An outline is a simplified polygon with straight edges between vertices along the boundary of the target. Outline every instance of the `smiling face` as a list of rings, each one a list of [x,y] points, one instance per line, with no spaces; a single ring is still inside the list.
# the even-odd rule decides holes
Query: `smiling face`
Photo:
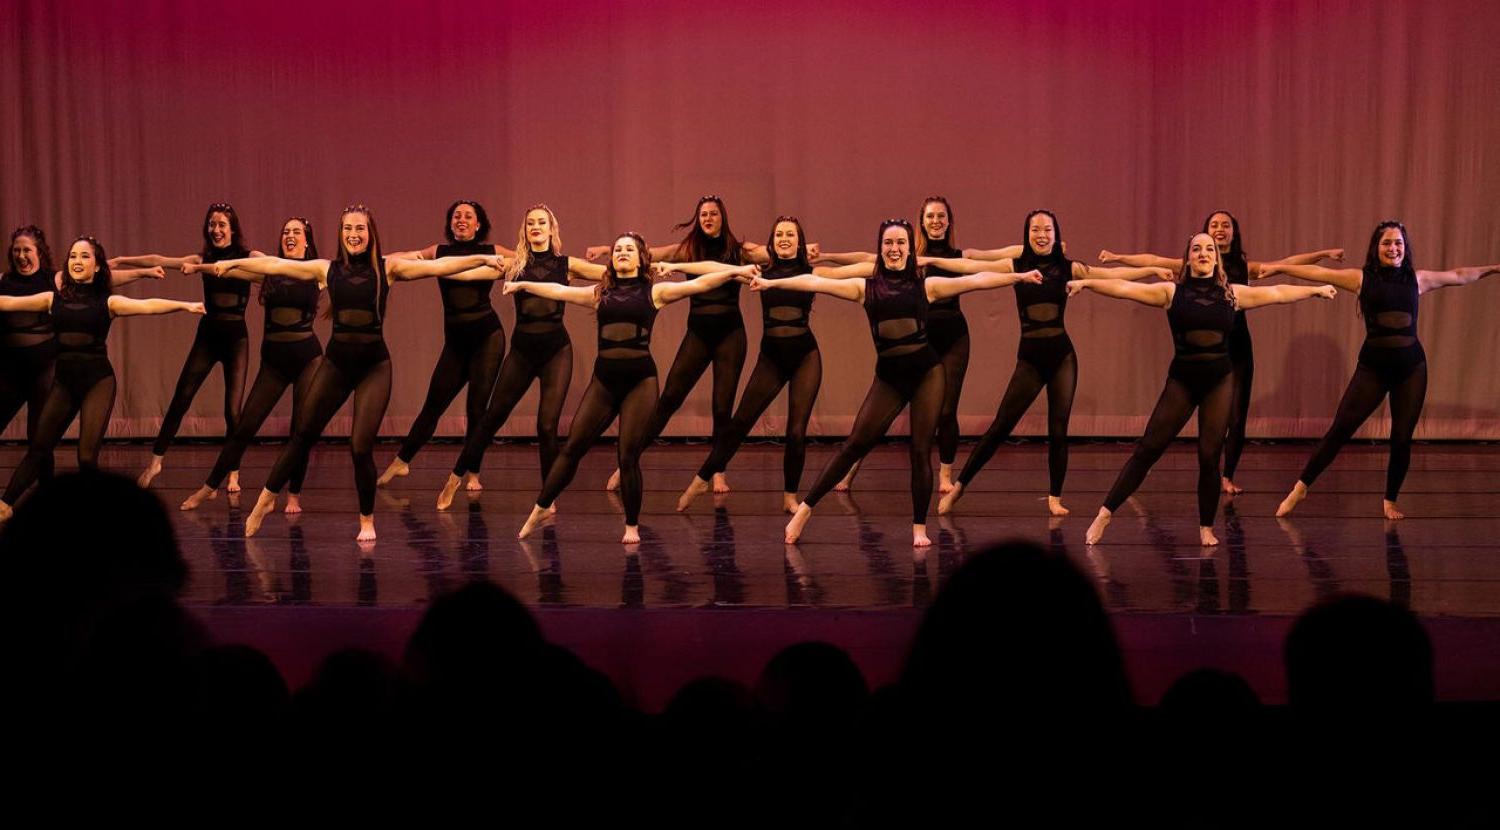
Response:
[[[356,256],[367,252],[370,241],[369,218],[366,213],[359,211],[351,211],[341,216],[340,239],[345,251],[349,256]]]
[[[629,236],[621,236],[616,241],[612,249],[611,260],[616,276],[634,276],[638,273],[640,265],[640,248],[634,237]]]
[[[705,201],[699,206],[697,222],[700,228],[708,237],[717,237],[722,229],[723,222],[722,207],[715,201]]]
[[[1215,212],[1208,220],[1206,231],[1214,240],[1220,252],[1228,252],[1234,240],[1234,232],[1233,219],[1229,214],[1222,212]]]
[[[98,263],[93,245],[86,240],[81,239],[71,244],[68,255],[66,270],[69,279],[76,283],[85,284],[92,282],[97,272]]]
[[[797,224],[790,221],[781,221],[775,225],[772,235],[772,243],[775,256],[780,259],[793,259],[797,257],[800,241]]]
[[[209,215],[205,228],[210,244],[215,248],[225,248],[229,246],[232,240],[232,231],[231,222],[228,214],[221,211],[213,211]]]
[[[461,203],[455,206],[450,216],[450,230],[455,241],[466,242],[474,240],[476,234],[479,227],[479,220],[476,210],[471,204]]]
[[[1401,230],[1395,227],[1387,227],[1382,232],[1377,245],[1377,251],[1380,264],[1388,267],[1399,268],[1405,260],[1406,254],[1406,242]]]
[[[10,257],[18,274],[25,276],[32,276],[40,269],[40,255],[36,240],[31,236],[23,234],[17,236],[11,244]]]
[[[286,222],[281,231],[280,240],[282,256],[291,259],[303,259],[307,251],[307,232],[305,224],[299,219],[291,219]]]
[[[908,229],[899,225],[891,225],[884,229],[881,236],[880,245],[880,255],[885,268],[890,271],[900,271],[905,269],[911,248],[911,239]]]
[[[1218,248],[1215,240],[1209,233],[1199,233],[1192,238],[1188,250],[1188,260],[1191,274],[1195,277],[1208,277],[1213,275],[1218,262]]]
[[[533,209],[526,214],[524,224],[527,243],[533,251],[544,251],[551,245],[553,230],[550,213],[546,210],[542,209]]]
[[[1048,256],[1052,254],[1056,239],[1056,231],[1055,222],[1051,216],[1045,213],[1037,213],[1028,220],[1027,234],[1031,249],[1036,254],[1042,256]]]
[[[922,226],[929,240],[940,241],[946,239],[950,225],[950,218],[948,206],[942,201],[932,200],[923,205],[921,219]]]

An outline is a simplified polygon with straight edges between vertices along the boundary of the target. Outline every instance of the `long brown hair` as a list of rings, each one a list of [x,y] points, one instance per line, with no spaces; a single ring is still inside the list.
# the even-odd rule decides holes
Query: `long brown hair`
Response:
[[[1231,307],[1237,307],[1237,303],[1217,245],[1210,235],[1209,239],[1214,255],[1214,266],[1213,277],[1224,293],[1227,300]],[[1173,281],[1179,285],[1188,279],[1192,279],[1191,263],[1190,259],[1193,240],[1199,235],[1208,236],[1207,232],[1199,232],[1191,235],[1185,247],[1182,260],[1183,266]]]
[[[706,195],[701,197],[696,204],[692,215],[688,220],[674,226],[673,230],[689,229],[673,253],[673,258],[679,261],[699,261],[707,259],[706,249],[710,238],[702,229],[699,216],[704,204],[713,203],[718,207],[721,217],[719,238],[724,242],[726,263],[732,265],[740,264],[741,243],[731,230],[727,209],[722,199],[716,195]]]
[[[926,198],[919,209],[918,218],[918,231],[915,235],[914,245],[915,256],[926,256],[930,241],[925,228],[925,211],[927,206],[934,203],[938,203],[944,206],[948,218],[947,232],[943,241],[951,248],[960,251],[955,242],[955,222],[953,209],[944,195],[934,195]]]
[[[383,260],[380,253],[379,234],[375,216],[366,205],[356,203],[347,206],[341,211],[337,225],[337,261],[343,269],[348,269],[362,263],[368,265],[377,277],[376,319],[383,319],[383,312],[389,290]],[[366,214],[369,236],[369,240],[365,254],[351,255],[343,242],[342,221],[345,216],[357,212]]]
[[[638,272],[641,279],[645,280],[648,285],[652,283],[651,260],[650,251],[643,236],[635,231],[626,231],[619,234],[615,237],[616,244],[619,239],[628,237],[635,241],[638,247],[640,263]],[[599,284],[598,293],[615,288],[618,281],[612,255],[608,259],[604,274]]]

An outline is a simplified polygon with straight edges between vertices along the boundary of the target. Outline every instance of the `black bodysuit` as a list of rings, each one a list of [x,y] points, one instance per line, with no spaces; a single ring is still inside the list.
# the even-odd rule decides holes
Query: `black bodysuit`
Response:
[[[50,315],[46,312],[14,312],[0,312],[0,432],[5,429],[23,406],[28,406],[27,433],[28,440],[34,440],[39,416],[53,379],[53,369],[56,347]],[[11,272],[0,277],[0,296],[23,297],[53,292],[55,275],[39,270],[29,276]],[[49,454],[42,477],[50,476],[51,468]]]

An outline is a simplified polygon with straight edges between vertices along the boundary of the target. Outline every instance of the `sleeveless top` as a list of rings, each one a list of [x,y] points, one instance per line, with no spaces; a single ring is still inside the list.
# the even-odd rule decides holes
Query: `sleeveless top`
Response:
[[[619,278],[615,286],[602,290],[596,312],[598,329],[597,356],[603,360],[650,358],[650,344],[651,332],[658,310],[653,303],[650,283],[645,279],[635,278]]]
[[[333,341],[364,343],[376,342],[383,339],[383,322],[388,296],[383,263],[377,269],[362,261],[347,268],[337,260],[330,262],[327,282],[333,311]]]
[[[1358,299],[1366,329],[1365,345],[1377,348],[1400,348],[1418,343],[1417,327],[1419,288],[1413,275],[1400,269],[1381,266],[1364,272]]]
[[[877,353],[880,358],[894,357],[912,353],[928,347],[926,325],[929,306],[922,278],[892,277],[877,264],[875,276],[866,279],[864,307]]]
[[[761,291],[763,337],[792,337],[808,334],[810,325],[810,313],[815,297],[813,293],[774,288]],[[772,264],[761,272],[762,277],[769,280],[777,280],[809,273],[807,266],[797,261],[777,258]]]
[[[721,286],[710,291],[690,296],[690,314],[716,314],[738,312],[741,282],[732,279]],[[740,264],[740,253],[738,249],[732,251],[728,250],[727,241],[721,232],[720,236],[707,239],[703,253],[704,260],[722,262],[730,266]],[[689,275],[687,279],[692,279],[699,275]]]
[[[1228,358],[1228,337],[1234,328],[1235,308],[1215,279],[1190,277],[1178,283],[1167,315],[1174,340],[1175,359],[1197,362]]]
[[[962,314],[960,303],[961,296],[956,295],[931,302],[929,306],[929,317],[933,320],[956,317]],[[962,258],[962,252],[951,247],[947,238],[940,240],[932,240],[928,238],[923,256],[946,258]],[[949,271],[929,264],[925,270],[925,276],[929,278],[935,277],[946,278],[966,276],[962,273]]]
[[[264,330],[264,342],[288,342],[304,340],[314,336],[313,327],[321,291],[315,280],[304,280],[272,275],[263,279],[261,296],[265,306]]]
[[[204,294],[205,320],[230,321],[243,321],[250,294],[250,282],[232,277],[217,277],[204,271],[201,275]],[[212,248],[202,257],[205,263],[249,257],[249,251],[243,248],[230,246],[225,248]]]
[[[94,359],[107,359],[107,337],[113,320],[108,307],[109,294],[84,291],[69,300],[60,293],[53,299],[52,312],[53,326],[56,333],[59,360]]]
[[[528,334],[547,334],[564,330],[563,326],[565,303],[522,291],[513,294],[516,317],[516,331]],[[565,286],[569,284],[569,260],[567,256],[554,253],[550,247],[544,251],[530,251],[529,262],[516,279],[524,281],[551,283]]]
[[[1013,270],[1023,273],[1034,269],[1042,273],[1042,282],[1038,284],[1021,282],[1014,285],[1022,338],[1040,338],[1058,336],[1066,333],[1064,319],[1067,300],[1067,284],[1072,278],[1072,262],[1064,257],[1029,257],[1024,255],[1013,261]]]
[[[443,305],[445,326],[451,326],[489,317],[498,318],[491,303],[491,293],[495,282],[491,280],[461,280],[440,276],[437,280]],[[494,255],[494,244],[466,241],[439,245],[435,250],[436,257],[486,255]]]
[[[13,311],[0,313],[0,348],[23,348],[45,344],[51,341],[54,331],[51,316],[48,312]],[[0,278],[0,296],[22,297],[55,291],[55,274],[47,274],[39,269],[35,274],[27,275],[11,272]]]

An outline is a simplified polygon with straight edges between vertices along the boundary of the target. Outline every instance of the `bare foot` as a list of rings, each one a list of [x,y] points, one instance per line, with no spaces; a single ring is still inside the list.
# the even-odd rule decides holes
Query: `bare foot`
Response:
[[[1279,518],[1290,515],[1300,501],[1304,499],[1307,495],[1308,489],[1305,483],[1298,481],[1290,492],[1280,504],[1276,512],[1275,516]]]
[[[638,526],[626,525],[621,542],[627,545],[639,544],[641,540]]]
[[[554,504],[547,508],[547,516],[555,516],[559,510],[555,501]]]
[[[940,516],[949,514],[963,494],[965,487],[962,483],[950,483],[949,487],[943,491],[945,494],[940,500],[938,506],[938,512]]]
[[[479,473],[470,473],[466,475],[465,484],[465,489],[469,492],[479,492],[484,489],[479,477]]]
[[[1217,546],[1220,542],[1215,535],[1211,526],[1199,526],[1200,536],[1200,545],[1206,547]]]
[[[611,492],[619,490],[621,474],[618,468],[613,471],[607,482],[604,489]]]
[[[1222,492],[1227,494],[1236,495],[1243,493],[1243,488],[1236,485],[1227,477],[1221,477],[1221,488]]]
[[[13,508],[8,504],[0,500],[0,523],[9,520],[13,514]]]
[[[408,476],[410,469],[409,464],[399,458],[394,459],[382,474],[377,481],[377,486],[385,486],[395,478]]]
[[[710,483],[695,475],[692,480],[679,497],[676,508],[678,512],[685,512],[697,497],[709,491]],[[719,476],[716,474],[713,479],[717,480]]]
[[[926,524],[912,524],[913,540],[913,546],[920,548],[927,547],[932,544],[926,532]]]
[[[1069,515],[1070,512],[1062,503],[1061,497],[1053,496],[1049,495],[1047,499],[1049,514],[1054,517],[1061,517]]]
[[[795,493],[784,493],[782,509],[784,513],[792,514],[796,512],[800,504]]]
[[[805,503],[799,505],[785,529],[784,544],[793,544],[797,542],[811,517],[814,509]]]
[[[454,474],[450,473],[437,499],[436,506],[437,510],[444,511],[449,509],[459,487],[462,482],[462,478]]]
[[[204,485],[182,502],[179,508],[182,511],[191,511],[196,509],[205,501],[211,500],[215,498],[217,494],[216,490]]]
[[[138,476],[137,485],[143,488],[148,488],[154,479],[162,472],[163,466],[163,456],[153,454],[147,468]]]
[[[528,537],[537,527],[540,523],[546,519],[550,514],[547,508],[534,505],[533,509],[517,535],[517,538],[523,539]]]
[[[836,492],[846,492],[851,489],[854,480],[859,470],[861,462],[856,462],[851,468],[847,474],[832,488]]]
[[[956,486],[952,478],[952,463],[940,463],[939,474],[939,493],[946,494],[952,491]]]
[[[303,509],[300,503],[300,493],[289,493],[286,504],[282,512],[286,515],[297,515],[301,513]]]
[[[1105,530],[1111,521],[1112,513],[1107,508],[1101,507],[1096,517],[1086,532],[1085,541],[1087,545],[1092,545],[1096,544],[1101,540]]]
[[[725,494],[730,492],[730,488],[727,481],[727,476],[723,473],[715,473],[712,478],[712,489],[715,494]]]
[[[277,498],[277,494],[263,488],[254,507],[245,521],[244,529],[246,538],[254,536],[258,531],[266,515],[274,510]]]
[[[239,470],[229,471],[226,487],[227,492],[232,493],[237,493],[241,491],[241,486],[239,480]]]
[[[1398,509],[1396,502],[1388,500],[1383,500],[1383,513],[1386,520],[1397,521],[1405,518],[1405,514]]]
[[[374,516],[361,514],[359,518],[360,529],[356,537],[356,542],[373,542],[377,538],[374,521]]]

